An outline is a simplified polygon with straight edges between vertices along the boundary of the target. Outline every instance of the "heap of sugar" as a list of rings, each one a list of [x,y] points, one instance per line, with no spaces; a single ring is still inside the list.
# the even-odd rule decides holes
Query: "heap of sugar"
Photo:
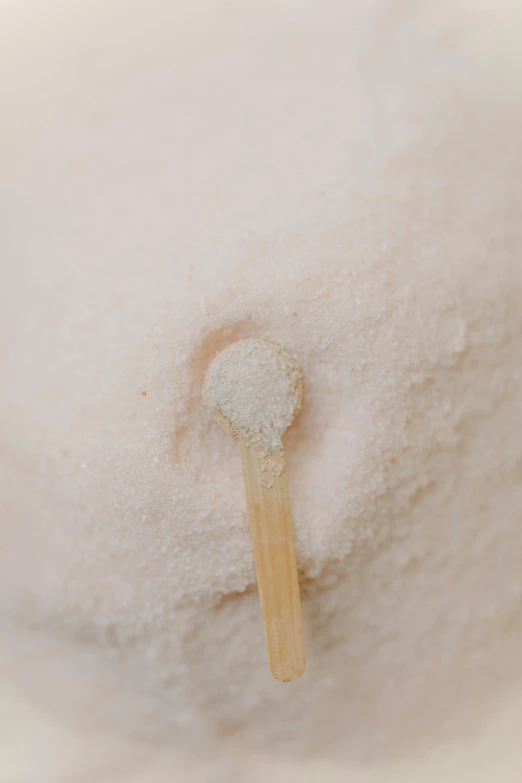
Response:
[[[278,344],[269,340],[251,338],[238,341],[218,354],[207,370],[203,391],[204,402],[210,413],[220,421],[223,416],[228,429],[233,436],[257,448],[265,455],[282,451],[282,435],[291,423],[301,404],[301,375],[288,353]]]
[[[522,105],[519,99],[522,55],[507,0],[480,14],[487,3],[368,0],[291,3],[241,3],[169,3],[92,2],[78,13],[71,3],[29,1],[3,13],[0,32],[2,107],[8,121],[0,145],[0,300],[0,687],[7,731],[0,754],[0,780],[71,780],[220,781],[373,780],[381,764],[383,781],[412,779],[412,758],[426,761],[414,782],[438,778],[430,764],[437,760],[449,781],[469,778],[450,769],[459,742],[469,742],[482,765],[481,740],[499,700],[522,684],[522,220]],[[290,688],[271,682],[267,667],[239,450],[212,422],[200,399],[204,373],[216,352],[244,337],[281,341],[306,369],[306,414],[283,436],[309,645],[307,674]],[[504,725],[496,778],[520,753],[514,716]],[[26,717],[8,698],[14,690],[35,710]],[[59,765],[47,746],[60,745]],[[351,772],[342,763],[368,761]]]

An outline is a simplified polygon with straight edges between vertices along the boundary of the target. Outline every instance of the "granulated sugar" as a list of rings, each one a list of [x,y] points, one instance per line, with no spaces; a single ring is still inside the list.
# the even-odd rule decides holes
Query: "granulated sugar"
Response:
[[[279,762],[366,758],[381,764],[474,734],[502,691],[522,680],[522,372],[521,91],[464,60],[480,16],[468,3],[441,3],[355,0],[233,2],[75,3],[10,3],[0,28],[2,107],[0,218],[2,381],[0,386],[1,442],[0,637],[9,662],[0,661],[6,679],[48,714],[85,736],[125,737],[176,757],[239,764],[237,777],[222,769],[225,782],[258,780],[249,773],[261,757],[267,763],[264,779],[276,779]],[[267,668],[238,444],[219,430],[200,400],[205,372],[219,350],[246,338],[217,362],[211,402],[263,449],[277,449],[296,404],[295,375],[281,351],[274,356],[251,337],[281,344],[303,372],[304,406],[283,439],[307,637],[308,671],[288,688],[272,681]],[[99,769],[85,771],[89,754],[62,780],[106,780]],[[6,780],[59,780],[56,764],[46,770],[35,768]],[[494,3],[485,15],[484,50],[491,51],[490,18],[503,14]],[[511,56],[493,58],[514,73]],[[251,369],[260,384],[245,393]],[[193,780],[180,772],[164,780]]]
[[[301,375],[289,355],[280,345],[266,340],[250,338],[235,343],[219,354],[211,363],[206,373],[203,394],[205,404],[210,413],[222,415],[230,426],[231,434],[257,449],[265,456],[282,450],[282,436],[293,420],[301,402]]]

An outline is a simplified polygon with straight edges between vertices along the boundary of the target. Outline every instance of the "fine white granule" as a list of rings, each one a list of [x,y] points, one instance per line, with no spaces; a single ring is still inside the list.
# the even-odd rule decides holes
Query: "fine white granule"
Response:
[[[301,375],[288,353],[278,344],[267,340],[250,338],[236,342],[217,355],[206,372],[203,394],[205,405],[214,418],[224,416],[233,436],[250,444],[262,451],[264,455],[281,451],[283,434],[292,422],[301,402]]]
[[[0,356],[0,712],[9,717],[0,755],[0,780],[96,781],[226,783],[320,780],[407,781],[485,779],[482,739],[504,694],[517,692],[522,679],[522,232],[521,75],[512,2],[366,0],[311,2],[243,2],[230,19],[230,4],[205,0],[188,3],[91,2],[79,13],[61,0],[30,1],[2,15],[0,89],[7,125],[0,130]],[[278,340],[306,371],[306,408],[283,437],[310,658],[307,674],[288,689],[270,679],[265,651],[238,444],[218,430],[200,399],[204,372],[218,351],[246,336]],[[496,780],[519,760],[514,715],[498,741]],[[452,769],[464,742],[478,766],[473,776]],[[8,698],[13,689],[34,709],[26,716]],[[61,745],[60,769],[45,749],[50,742]],[[24,91],[10,89],[14,74]],[[363,757],[364,767],[343,765]]]

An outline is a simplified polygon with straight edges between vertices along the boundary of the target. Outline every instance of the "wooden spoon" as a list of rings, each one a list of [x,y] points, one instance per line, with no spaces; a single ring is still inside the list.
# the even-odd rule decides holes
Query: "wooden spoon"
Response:
[[[227,352],[235,351],[235,361],[238,361],[238,350],[254,351],[263,348],[266,361],[266,345],[271,345],[281,355],[282,347],[264,340],[244,340],[230,346],[218,355],[207,371],[203,392],[205,403],[214,419],[223,431],[238,439],[241,451],[247,509],[254,554],[257,580],[271,674],[279,681],[290,681],[299,677],[305,669],[305,654],[298,577],[296,563],[292,520],[283,452],[281,448],[269,453],[253,441],[243,427],[238,429],[213,402],[211,392],[213,365],[218,360],[222,369],[228,358]],[[294,371],[292,395],[294,402],[293,416],[300,406],[302,394],[302,380]],[[246,394],[255,394],[255,372],[248,379]],[[229,394],[237,396],[242,393],[235,382]]]

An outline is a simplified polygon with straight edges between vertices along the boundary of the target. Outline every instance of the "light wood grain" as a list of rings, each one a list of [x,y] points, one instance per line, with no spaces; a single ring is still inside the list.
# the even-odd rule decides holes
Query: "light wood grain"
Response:
[[[285,682],[298,678],[305,669],[305,654],[298,577],[295,557],[293,527],[283,456],[275,458],[283,472],[278,476],[269,471],[263,469],[263,460],[254,449],[239,441],[241,450],[248,514],[255,561],[258,588],[264,625],[270,669],[275,679]]]

